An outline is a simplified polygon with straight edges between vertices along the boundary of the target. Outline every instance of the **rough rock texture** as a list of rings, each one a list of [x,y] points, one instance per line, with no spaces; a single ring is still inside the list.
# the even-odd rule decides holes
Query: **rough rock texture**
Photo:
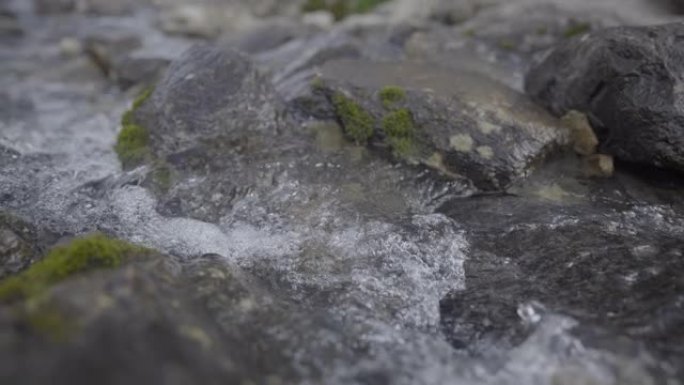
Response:
[[[399,64],[381,64],[359,61],[339,61],[330,63],[322,68],[322,76],[314,85],[329,107],[315,106],[311,112],[322,118],[333,118],[339,121],[351,139],[363,143],[369,140],[372,147],[386,148],[400,159],[421,163],[458,178],[465,177],[482,190],[501,190],[526,173],[535,162],[543,159],[548,153],[557,149],[567,141],[568,132],[560,122],[539,109],[524,96],[502,85],[472,73],[454,72],[437,68],[407,63]],[[368,126],[368,133],[361,139],[357,131],[364,125]]]
[[[580,110],[588,114],[602,141],[602,149],[622,160],[684,171],[684,101],[682,88],[684,69],[684,46],[681,42],[684,37],[684,27],[681,23],[653,27],[619,27],[593,33],[582,39],[575,39],[558,47],[544,60],[529,72],[526,82],[526,91],[536,100],[547,107],[555,114],[560,115],[572,109]]]
[[[21,271],[40,258],[41,254],[49,244],[55,241],[55,235],[45,231],[40,230],[20,219],[1,211],[0,212],[0,279],[4,278],[17,273]]]
[[[249,379],[250,373],[257,375],[255,368],[264,357],[259,356],[261,348],[254,345],[248,334],[240,335],[236,329],[225,331],[236,339],[232,340],[208,316],[207,308],[198,300],[206,296],[207,283],[220,276],[223,286],[213,288],[212,293],[220,297],[231,296],[231,302],[224,301],[224,310],[236,318],[235,327],[245,327],[239,310],[245,289],[231,274],[228,267],[198,260],[188,280],[166,257],[135,256],[132,263],[110,271],[94,271],[53,286],[46,294],[31,302],[0,305],[0,322],[2,326],[0,376],[13,384],[76,384],[93,382],[113,384],[172,383],[196,383],[217,384]],[[261,373],[262,378],[252,378],[256,382],[263,382],[268,373]],[[96,354],[104,348],[107,354]]]
[[[149,131],[152,150],[161,156],[170,156],[192,151],[202,143],[210,143],[219,139],[227,140],[248,133],[265,137],[275,134],[278,129],[282,105],[267,79],[258,71],[247,57],[235,51],[223,50],[207,45],[199,45],[184,53],[179,60],[172,64],[163,79],[159,82],[149,100],[137,113],[140,124]]]

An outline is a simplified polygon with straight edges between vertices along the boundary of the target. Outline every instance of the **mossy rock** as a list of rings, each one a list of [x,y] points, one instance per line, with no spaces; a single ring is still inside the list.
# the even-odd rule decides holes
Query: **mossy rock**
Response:
[[[76,239],[67,245],[56,247],[49,252],[44,259],[36,263],[20,274],[0,282],[0,302],[9,303],[17,301],[30,299],[39,295],[55,284],[77,274],[99,269],[114,268],[119,266],[134,256],[149,255],[152,251],[120,240],[113,239],[101,234],[96,234],[87,237]]]

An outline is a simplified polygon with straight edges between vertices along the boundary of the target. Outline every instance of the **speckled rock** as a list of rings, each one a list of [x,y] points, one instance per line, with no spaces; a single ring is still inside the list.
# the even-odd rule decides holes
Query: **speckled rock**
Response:
[[[498,83],[472,73],[457,72],[410,63],[387,64],[358,61],[336,61],[323,66],[321,77],[313,85],[322,107],[314,102],[302,101],[304,108],[313,104],[311,112],[321,118],[333,118],[340,122],[351,139],[362,143],[369,142],[372,148],[383,149],[401,160],[427,165],[455,178],[465,178],[482,190],[501,190],[526,174],[534,163],[563,145],[567,139],[567,130],[557,120],[538,108],[524,96]],[[359,136],[360,129],[367,131]]]
[[[684,171],[684,107],[682,93],[684,66],[684,47],[680,42],[684,34],[684,27],[681,23],[652,27],[621,27],[595,32],[582,39],[574,39],[558,47],[546,58],[528,73],[526,83],[526,91],[537,101],[559,116],[571,109],[576,109],[587,113],[602,142],[602,150],[623,160],[677,170]]]

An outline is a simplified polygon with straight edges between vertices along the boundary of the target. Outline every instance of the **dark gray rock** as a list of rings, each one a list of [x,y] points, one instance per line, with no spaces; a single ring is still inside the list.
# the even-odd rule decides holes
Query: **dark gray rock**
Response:
[[[140,123],[149,131],[152,150],[160,157],[167,157],[193,151],[203,144],[215,142],[219,139],[238,138],[248,133],[267,137],[276,133],[278,129],[282,104],[266,77],[261,74],[247,57],[233,50],[224,50],[208,45],[198,45],[185,52],[180,59],[173,63],[155,89],[149,100],[137,113]]]
[[[30,306],[20,303],[0,306],[0,322],[3,326],[0,341],[0,376],[13,384],[82,384],[96,382],[105,384],[180,383],[196,383],[217,384],[249,378],[244,372],[249,368],[248,363],[240,358],[249,349],[227,344],[219,328],[208,319],[201,306],[194,305],[190,298],[194,287],[182,285],[183,279],[165,257],[148,258],[140,256],[136,262],[111,271],[98,271],[68,280],[53,287]]]
[[[482,190],[501,190],[524,175],[534,163],[563,145],[567,139],[567,130],[555,119],[537,107],[526,97],[498,83],[472,73],[456,72],[410,63],[388,64],[359,61],[339,61],[330,63],[322,68],[322,76],[314,84],[320,103],[303,100],[302,108],[313,106],[311,112],[321,118],[333,118],[340,122],[351,139],[364,144],[368,139],[372,148],[383,149],[410,163],[421,163],[456,178],[465,178]],[[357,137],[359,129],[367,129],[362,138]]]
[[[40,258],[40,256],[45,247],[55,241],[54,236],[50,235],[44,231],[40,231],[26,222],[10,214],[0,211],[0,280],[10,275],[18,273]]]
[[[553,113],[559,115],[573,109],[587,113],[602,142],[602,150],[623,160],[677,170],[684,171],[684,101],[682,87],[684,79],[684,25],[678,23],[652,27],[625,27],[608,29],[590,34],[582,39],[575,39],[559,46],[529,72],[526,81],[526,90],[536,101],[545,106]]]

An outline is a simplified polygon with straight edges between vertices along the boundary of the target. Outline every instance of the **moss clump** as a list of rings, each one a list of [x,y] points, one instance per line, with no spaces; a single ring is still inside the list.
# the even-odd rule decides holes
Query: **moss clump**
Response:
[[[302,12],[329,11],[337,22],[347,17],[352,14],[361,13],[366,13],[371,11],[380,4],[389,0],[307,0],[302,7]]]
[[[149,149],[148,145],[149,141],[149,135],[147,131],[144,127],[133,123],[124,125],[118,136],[115,150],[124,168],[129,168],[140,164],[145,161],[149,154]]]
[[[566,28],[563,34],[565,38],[572,38],[576,36],[582,35],[591,31],[591,24],[587,22],[574,22]]]
[[[140,108],[151,96],[154,90],[154,87],[148,87],[141,92],[132,103],[132,111],[134,111]]]
[[[144,162],[149,157],[149,133],[145,128],[135,122],[134,112],[141,107],[152,95],[153,88],[147,88],[133,101],[132,108],[125,112],[121,119],[122,129],[118,135],[115,150],[124,168],[129,168],[134,167]]]
[[[56,247],[44,258],[19,275],[8,278],[0,283],[0,302],[9,302],[29,299],[42,293],[51,286],[76,274],[103,268],[113,268],[118,266],[134,255],[147,254],[149,250],[122,241],[109,238],[101,234],[97,234],[88,237],[77,239],[65,246]]]
[[[404,89],[400,87],[394,86],[386,86],[380,90],[379,95],[380,99],[382,103],[385,108],[390,109],[396,104],[402,102],[406,97],[406,93]]]
[[[416,150],[415,137],[416,134],[415,125],[412,114],[408,109],[402,108],[390,113],[383,118],[382,127],[386,135],[388,142],[395,154],[404,157],[408,157],[414,154]]]
[[[337,115],[341,122],[346,134],[358,144],[365,144],[372,136],[374,132],[375,119],[357,103],[340,93],[333,94],[333,102]]]

